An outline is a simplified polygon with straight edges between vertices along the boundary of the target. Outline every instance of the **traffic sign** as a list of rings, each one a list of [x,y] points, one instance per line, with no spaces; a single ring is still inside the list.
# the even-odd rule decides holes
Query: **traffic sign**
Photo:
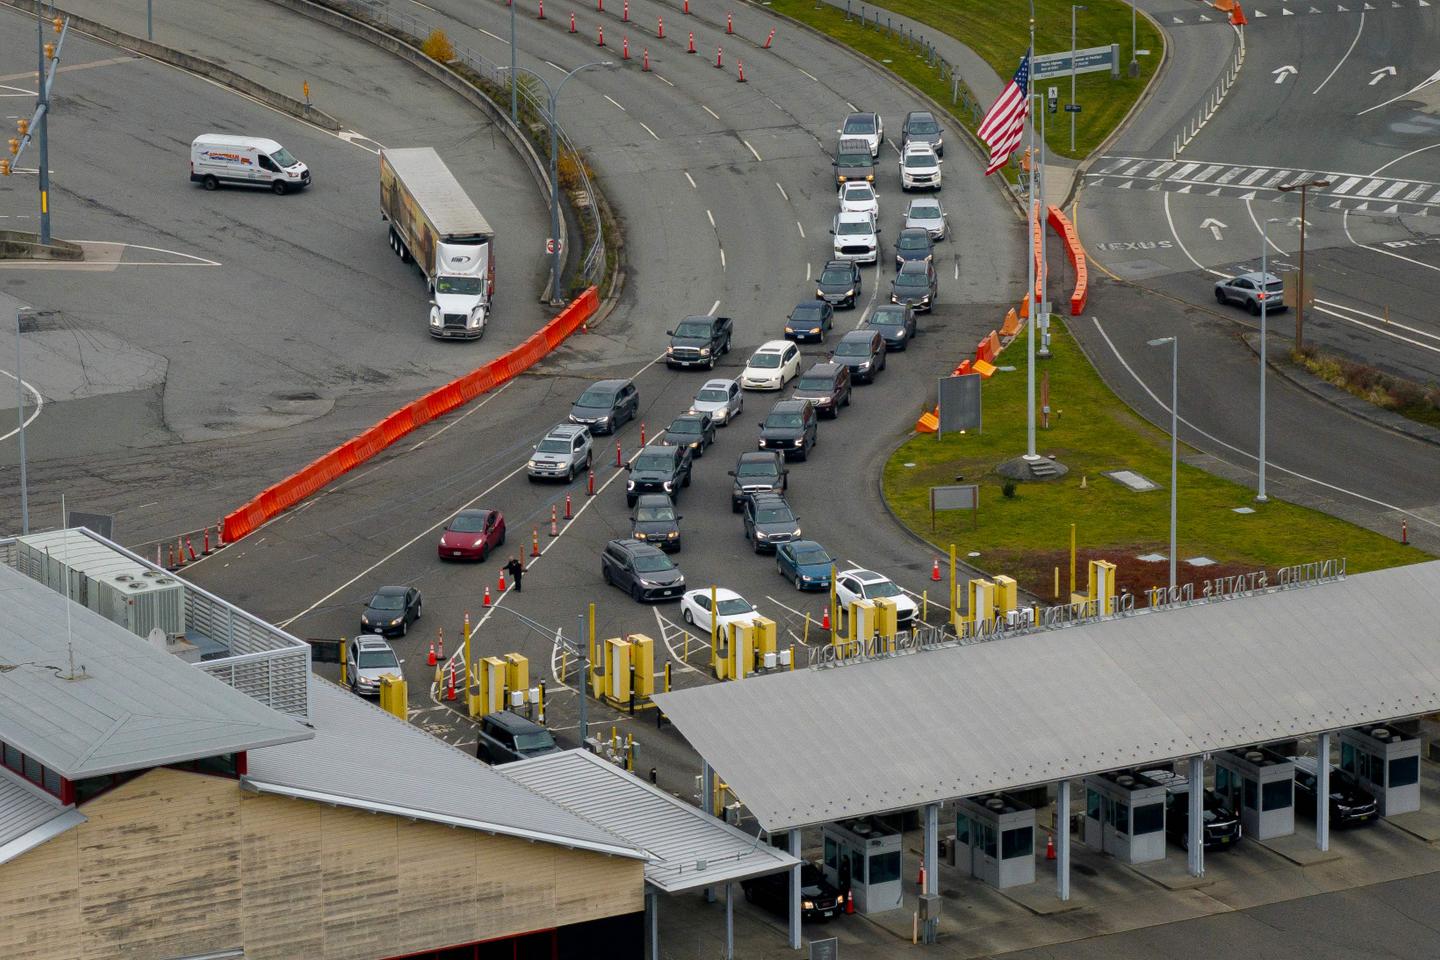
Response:
[[[546,243],[546,255],[554,255],[561,246],[561,242],[554,238],[547,238]]]
[[[1074,113],[1080,113],[1082,108],[1079,104],[1070,103],[1064,106],[1065,112]]]

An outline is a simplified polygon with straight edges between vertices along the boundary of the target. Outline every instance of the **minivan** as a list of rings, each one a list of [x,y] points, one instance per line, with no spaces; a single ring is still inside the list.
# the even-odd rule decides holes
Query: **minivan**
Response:
[[[216,190],[221,183],[266,187],[282,195],[293,189],[300,190],[312,183],[308,166],[298,160],[278,142],[270,139],[242,137],[222,134],[204,134],[192,141],[190,164],[190,181],[202,184],[206,190]]]

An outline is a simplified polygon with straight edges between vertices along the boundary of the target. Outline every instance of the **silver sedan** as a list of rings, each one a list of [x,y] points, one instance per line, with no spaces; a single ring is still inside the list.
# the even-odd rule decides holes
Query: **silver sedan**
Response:
[[[911,199],[907,207],[904,228],[923,228],[934,241],[943,240],[947,233],[948,222],[941,203],[936,197]]]
[[[717,426],[727,426],[743,409],[743,396],[739,383],[732,379],[717,378],[708,380],[700,389],[688,410],[690,414],[709,414]]]

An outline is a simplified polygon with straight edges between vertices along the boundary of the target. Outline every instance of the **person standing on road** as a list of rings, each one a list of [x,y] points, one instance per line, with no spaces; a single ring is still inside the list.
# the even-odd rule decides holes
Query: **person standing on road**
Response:
[[[514,587],[517,592],[523,592],[522,582],[525,568],[523,563],[518,556],[511,558],[504,568],[509,575],[514,583]]]

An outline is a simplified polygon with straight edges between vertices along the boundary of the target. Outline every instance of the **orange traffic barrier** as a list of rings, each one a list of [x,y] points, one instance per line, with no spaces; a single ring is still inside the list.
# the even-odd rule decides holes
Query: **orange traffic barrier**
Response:
[[[990,359],[998,358],[1000,353],[1003,348],[997,331],[992,330],[986,339],[990,349]]]
[[[952,375],[958,376],[967,374],[973,372],[972,367],[972,362],[967,358],[958,365]]]
[[[1076,230],[1073,225],[1059,208],[1053,205],[1048,208],[1048,219],[1051,226],[1063,239],[1067,254],[1075,274],[1075,286],[1070,299],[1072,317],[1080,314],[1084,311],[1088,297],[1088,266],[1086,256]]]
[[[999,332],[1002,337],[1011,338],[1017,335],[1021,329],[1019,318],[1015,309],[1011,308],[1007,312]]]
[[[980,374],[982,378],[988,380],[998,369],[996,365],[984,360],[977,360],[974,365],[972,372]]]
[[[1038,303],[1045,303],[1044,291],[1045,287],[1043,245],[1044,243],[1043,224],[1040,218],[1039,204],[1037,200],[1034,206],[1031,217],[1031,228],[1034,234],[1035,286],[1034,294]]]
[[[915,428],[916,432],[925,433],[934,433],[938,431],[939,422],[938,407],[933,411],[927,411],[923,413],[917,421]]]
[[[1028,319],[1030,315],[1030,298],[1028,295],[1023,297],[1019,306],[1019,317],[1022,319]]]
[[[421,426],[508,382],[555,349],[592,317],[599,307],[598,290],[591,286],[536,333],[505,354],[407,404],[361,433],[271,486],[224,517],[221,534],[227,543],[243,538],[270,519],[287,510]]]

